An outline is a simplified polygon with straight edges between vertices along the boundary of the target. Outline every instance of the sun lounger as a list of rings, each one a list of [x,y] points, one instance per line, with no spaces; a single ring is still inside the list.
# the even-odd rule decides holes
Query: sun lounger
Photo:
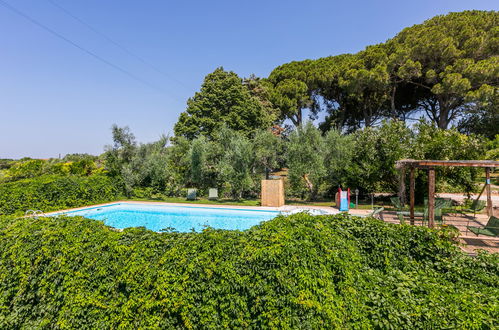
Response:
[[[483,227],[479,227],[467,226],[467,229],[474,233],[476,235],[484,235],[488,236],[497,237],[499,236],[499,218],[495,217],[496,216],[491,216],[488,221],[486,225]]]

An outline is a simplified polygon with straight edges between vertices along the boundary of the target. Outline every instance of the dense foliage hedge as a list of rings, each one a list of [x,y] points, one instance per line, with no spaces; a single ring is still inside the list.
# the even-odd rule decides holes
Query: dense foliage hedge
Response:
[[[119,195],[119,191],[113,182],[109,177],[102,175],[95,175],[87,177],[75,176],[65,176],[49,175],[26,179],[0,184],[0,214],[20,214],[29,209],[39,209],[45,212],[72,207],[76,207],[101,202],[105,202],[116,199]]]
[[[373,219],[363,219],[345,216],[313,216],[299,214],[288,217],[279,217],[244,232],[207,229],[201,233],[157,233],[141,228],[132,228],[120,232],[104,226],[101,222],[80,218],[15,219],[11,217],[0,217],[0,328],[70,327],[75,328],[157,328],[218,328],[222,327],[269,328],[497,328],[497,300],[499,293],[499,255],[482,254],[475,258],[462,254],[445,233],[419,227],[389,224]]]

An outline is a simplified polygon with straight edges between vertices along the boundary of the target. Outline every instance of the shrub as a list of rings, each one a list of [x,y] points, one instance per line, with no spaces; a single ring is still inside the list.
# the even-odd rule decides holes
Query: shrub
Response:
[[[119,190],[111,179],[106,176],[100,175],[94,175],[89,177],[48,175],[39,177],[0,184],[0,214],[21,214],[30,209],[39,209],[46,212],[61,209],[86,205],[94,203],[105,202],[117,199],[119,195]]]
[[[208,229],[200,233],[157,233],[141,228],[131,228],[120,232],[105,226],[102,222],[81,218],[57,218],[17,219],[0,216],[0,328],[84,327],[89,328],[418,328],[497,328],[497,299],[499,292],[499,255],[480,254],[477,258],[466,257],[444,234],[428,228],[389,224],[373,219],[363,219],[346,216],[314,216],[299,214],[288,217],[279,217],[243,232]]]
[[[20,161],[15,163],[9,170],[7,175],[10,180],[16,180],[26,178],[35,177],[41,175],[45,161],[37,159],[29,159],[31,160]]]
[[[498,133],[495,137],[495,139],[490,141],[488,144],[488,150],[486,154],[486,159],[493,160],[499,160],[499,135]]]
[[[484,140],[478,136],[461,134],[455,129],[442,130],[423,122],[416,125],[417,133],[414,138],[411,158],[417,159],[462,160],[483,159],[486,152],[485,148],[486,144]],[[443,186],[446,190],[463,191],[469,193],[473,192],[478,188],[475,183],[480,172],[483,173],[482,169],[475,168],[453,167],[438,167],[436,170],[436,177],[437,191],[442,191]],[[427,184],[427,174],[416,174],[416,190],[425,191]]]

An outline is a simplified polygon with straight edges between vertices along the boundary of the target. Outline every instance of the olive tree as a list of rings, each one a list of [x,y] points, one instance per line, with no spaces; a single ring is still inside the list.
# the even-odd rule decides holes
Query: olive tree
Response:
[[[253,146],[250,140],[238,132],[231,130],[223,126],[217,135],[216,141],[218,153],[216,165],[220,180],[224,187],[233,198],[239,199],[243,197],[244,193],[250,191],[255,187],[254,172],[255,157],[253,151]]]
[[[294,189],[303,191],[304,187],[309,199],[315,199],[324,179],[326,173],[326,169],[324,165],[325,149],[325,144],[320,132],[310,121],[297,128],[290,134],[287,146],[286,158],[289,169],[289,177],[291,185]]]
[[[256,171],[259,173],[265,173],[265,178],[268,179],[270,171],[276,169],[282,161],[283,151],[283,143],[282,139],[274,134],[269,130],[261,130],[256,133],[253,139],[253,150],[255,158],[256,165]]]

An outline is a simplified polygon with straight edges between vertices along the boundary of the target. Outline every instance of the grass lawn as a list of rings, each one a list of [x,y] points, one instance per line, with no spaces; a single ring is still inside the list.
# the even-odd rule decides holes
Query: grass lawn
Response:
[[[244,206],[260,206],[260,199],[244,199],[240,200],[226,199],[210,200],[202,197],[192,201],[182,197],[159,197],[157,198],[122,198],[121,200],[137,201],[158,202],[176,203],[195,204],[227,205]],[[331,207],[335,207],[335,203],[330,200],[306,201],[294,199],[287,199],[284,205],[301,206],[312,206]],[[397,211],[389,202],[377,200],[379,201],[375,201],[374,208],[384,207],[385,210],[390,211]],[[351,209],[371,210],[372,206],[371,203],[364,201],[359,201],[359,205],[355,208]],[[424,205],[415,205],[415,212],[424,212]],[[458,206],[453,208],[452,213],[467,207],[463,206]],[[408,204],[403,210],[408,210]],[[483,209],[480,213],[486,212]]]
[[[236,200],[226,199],[210,200],[206,198],[199,198],[195,200],[187,200],[186,198],[178,197],[166,197],[162,198],[153,199],[139,198],[129,198],[123,200],[138,201],[163,202],[172,203],[200,204],[225,205],[251,206],[260,206],[260,200]]]
[[[198,204],[226,205],[249,206],[260,206],[260,199],[244,199],[240,200],[226,199],[210,200],[206,198],[199,198],[195,200],[188,200],[182,197],[163,197],[161,198],[123,198],[123,200],[137,201],[160,202],[175,203]],[[290,200],[286,200],[285,205],[306,206],[313,206],[334,207],[335,203],[330,200],[323,200],[311,202],[312,201],[304,201],[292,199]],[[360,203],[358,206],[358,209],[371,209],[371,204],[364,204]],[[373,206],[378,207],[385,206],[378,203]]]

